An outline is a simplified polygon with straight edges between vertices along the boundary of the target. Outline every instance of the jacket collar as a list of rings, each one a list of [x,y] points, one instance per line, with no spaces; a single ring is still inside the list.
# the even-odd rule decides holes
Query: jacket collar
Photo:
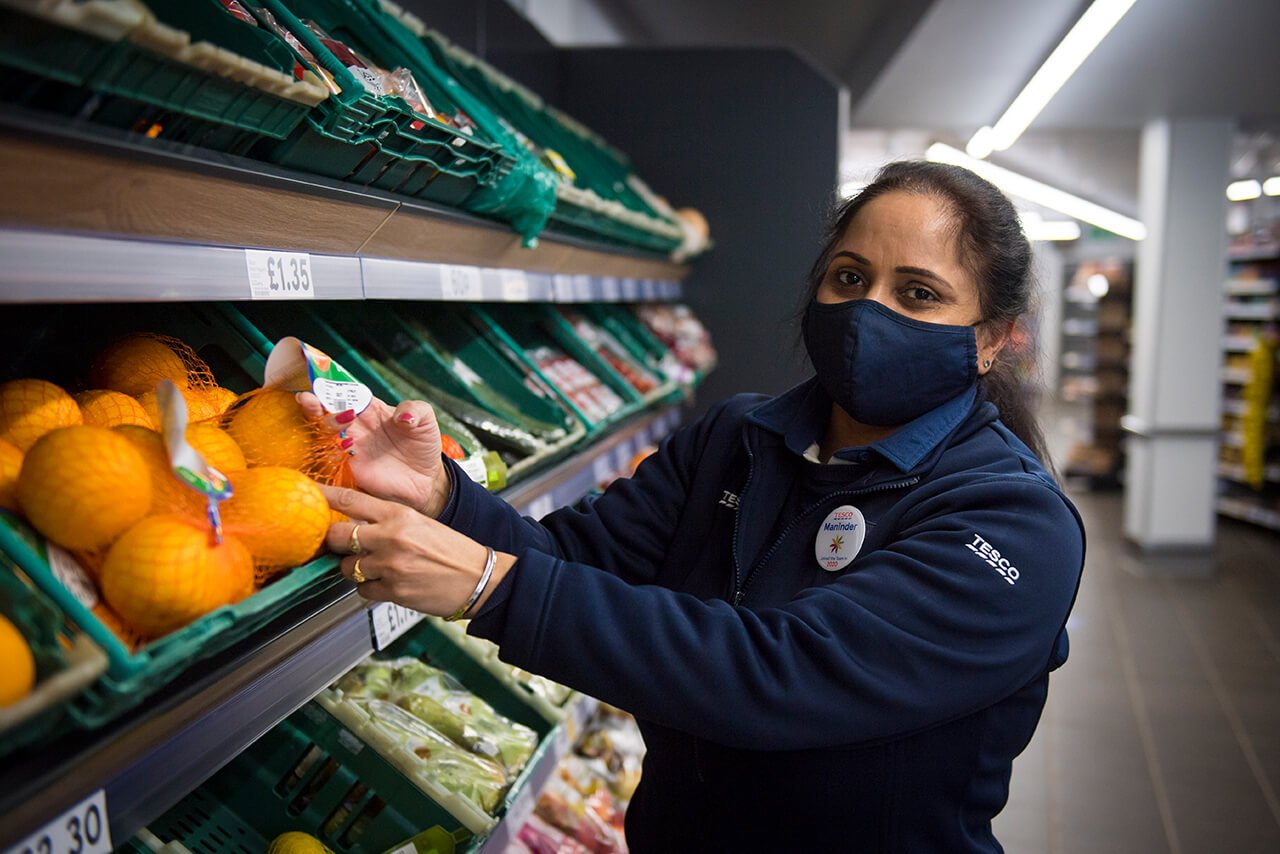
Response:
[[[977,396],[977,388],[970,389],[901,427],[888,437],[866,446],[839,449],[836,453],[839,458],[856,461],[867,450],[873,451],[904,473],[914,469],[950,434],[972,413]],[[831,400],[814,377],[749,411],[747,421],[782,437],[785,447],[801,457],[809,446],[822,438],[830,417]]]

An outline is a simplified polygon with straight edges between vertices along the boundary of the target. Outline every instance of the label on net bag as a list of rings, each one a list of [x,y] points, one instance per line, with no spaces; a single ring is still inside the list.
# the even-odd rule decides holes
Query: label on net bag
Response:
[[[188,412],[185,399],[173,381],[161,380],[157,387],[157,402],[162,421],[161,428],[171,467],[175,475],[183,484],[206,498],[208,518],[217,540],[221,543],[222,529],[218,505],[232,496],[232,488],[226,476],[208,464],[186,439]]]
[[[351,409],[360,414],[372,401],[372,391],[324,352],[293,337],[284,337],[276,344],[267,360],[264,376],[264,385],[295,391],[312,391],[329,413],[336,413]]]

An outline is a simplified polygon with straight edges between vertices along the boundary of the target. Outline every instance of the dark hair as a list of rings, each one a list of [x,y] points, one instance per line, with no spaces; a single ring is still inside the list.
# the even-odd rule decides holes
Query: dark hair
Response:
[[[959,166],[922,161],[896,161],[881,168],[874,180],[856,195],[835,208],[822,250],[809,274],[805,306],[816,296],[833,254],[850,223],[871,200],[895,191],[931,196],[945,204],[953,218],[961,262],[978,284],[982,323],[996,330],[1021,321],[1032,309],[1035,290],[1030,247],[1013,204],[998,188],[969,170]],[[1039,394],[1027,392],[1039,377],[1035,337],[1017,326],[993,367],[978,381],[984,394],[996,406],[1005,425],[1024,442],[1048,469],[1053,469],[1035,412]]]

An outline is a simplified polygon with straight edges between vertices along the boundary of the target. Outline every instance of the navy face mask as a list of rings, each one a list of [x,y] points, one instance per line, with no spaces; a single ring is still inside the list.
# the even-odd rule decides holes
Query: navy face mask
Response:
[[[900,426],[926,413],[970,388],[977,380],[977,342],[973,326],[935,324],[908,318],[869,298],[829,304],[812,301],[803,320],[804,341],[818,380],[834,402],[860,423],[879,426]]]

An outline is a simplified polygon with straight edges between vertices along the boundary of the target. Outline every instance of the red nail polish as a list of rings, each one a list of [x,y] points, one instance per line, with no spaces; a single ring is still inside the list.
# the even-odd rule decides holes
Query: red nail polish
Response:
[[[412,414],[408,413],[402,413],[398,418],[398,420],[407,424],[412,424],[417,420]]]
[[[345,450],[351,448],[354,443],[354,439],[350,438],[342,439],[341,448]]]
[[[338,423],[343,424],[349,423],[355,419],[356,415],[355,411],[352,409],[348,409],[336,415],[335,419]]]

